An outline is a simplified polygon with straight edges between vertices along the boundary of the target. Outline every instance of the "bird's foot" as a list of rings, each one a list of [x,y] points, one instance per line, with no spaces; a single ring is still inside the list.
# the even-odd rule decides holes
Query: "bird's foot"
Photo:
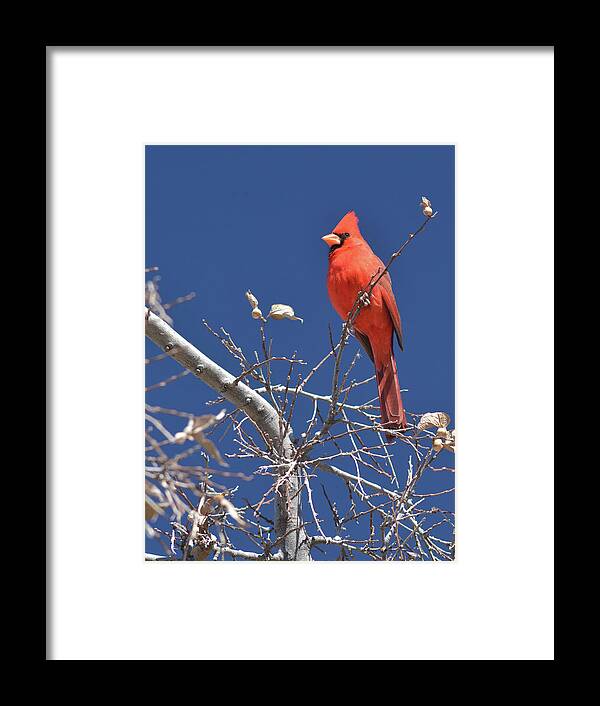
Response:
[[[359,300],[360,302],[362,307],[368,307],[370,304],[370,299],[369,295],[365,292],[364,292],[360,295]]]

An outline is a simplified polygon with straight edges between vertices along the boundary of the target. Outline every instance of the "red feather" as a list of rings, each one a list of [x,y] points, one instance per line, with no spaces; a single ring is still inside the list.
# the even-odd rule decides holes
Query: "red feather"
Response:
[[[402,350],[403,342],[401,321],[392,288],[390,275],[386,273],[374,288],[368,306],[363,308],[356,320],[354,327],[357,338],[374,363],[380,402],[382,424],[392,429],[406,429],[407,423],[401,396],[393,350],[393,337],[395,333]],[[373,252],[363,237],[358,226],[358,219],[354,211],[349,211],[331,232],[340,235],[348,233],[349,237],[345,238],[340,246],[330,250],[327,284],[329,296],[333,306],[342,319],[346,319],[356,300],[359,291],[367,287],[373,275],[384,269],[383,263]]]

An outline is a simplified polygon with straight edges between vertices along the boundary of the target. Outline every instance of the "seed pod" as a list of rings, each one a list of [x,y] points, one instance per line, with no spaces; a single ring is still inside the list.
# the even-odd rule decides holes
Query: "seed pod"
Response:
[[[426,217],[430,218],[433,214],[433,209],[429,206],[427,206],[423,208],[423,213]]]
[[[447,437],[444,442],[444,448],[449,451],[455,452],[455,430],[452,430]]]
[[[253,319],[263,319],[263,315],[261,310],[257,307],[254,307],[251,313]]]
[[[252,307],[255,308],[258,306],[258,301],[256,297],[248,290],[245,294],[247,300]]]
[[[288,305],[282,304],[273,304],[270,311],[268,316],[277,320],[286,318],[293,320],[298,320],[302,323],[304,320],[296,316],[292,307]]]
[[[418,425],[418,430],[423,430],[434,427],[436,428],[447,427],[451,420],[449,415],[444,412],[431,412],[422,415],[421,419]]]
[[[432,446],[434,450],[434,451],[439,452],[443,447],[444,443],[442,439],[436,438],[433,442]]]
[[[179,444],[183,444],[188,439],[188,435],[185,431],[181,431],[176,433],[175,433],[174,437],[175,443]]]

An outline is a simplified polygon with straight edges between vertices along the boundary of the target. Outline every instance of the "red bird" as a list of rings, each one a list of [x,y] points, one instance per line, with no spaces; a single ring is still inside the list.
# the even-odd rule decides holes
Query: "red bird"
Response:
[[[392,429],[404,430],[408,427],[402,402],[393,350],[393,336],[395,332],[401,351],[403,346],[401,321],[392,288],[390,275],[386,273],[379,281],[371,293],[368,305],[362,308],[354,324],[354,333],[361,345],[374,363],[380,402],[382,425]],[[381,260],[377,257],[363,237],[358,226],[358,219],[354,211],[349,211],[339,222],[330,234],[321,239],[330,247],[327,286],[332,305],[342,319],[346,320],[356,301],[359,292],[368,286],[372,276],[385,267]],[[394,438],[388,434],[388,439]]]

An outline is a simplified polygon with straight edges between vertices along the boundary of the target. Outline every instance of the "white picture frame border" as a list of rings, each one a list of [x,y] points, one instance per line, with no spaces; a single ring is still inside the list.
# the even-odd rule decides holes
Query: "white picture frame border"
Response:
[[[553,659],[553,272],[554,64],[552,48],[438,49],[48,48],[48,234],[51,251],[49,530],[49,659]],[[457,559],[453,562],[311,563],[143,562],[143,316],[144,256],[144,144],[454,144],[456,148],[456,289]],[[533,414],[549,419],[542,432],[534,429]]]

